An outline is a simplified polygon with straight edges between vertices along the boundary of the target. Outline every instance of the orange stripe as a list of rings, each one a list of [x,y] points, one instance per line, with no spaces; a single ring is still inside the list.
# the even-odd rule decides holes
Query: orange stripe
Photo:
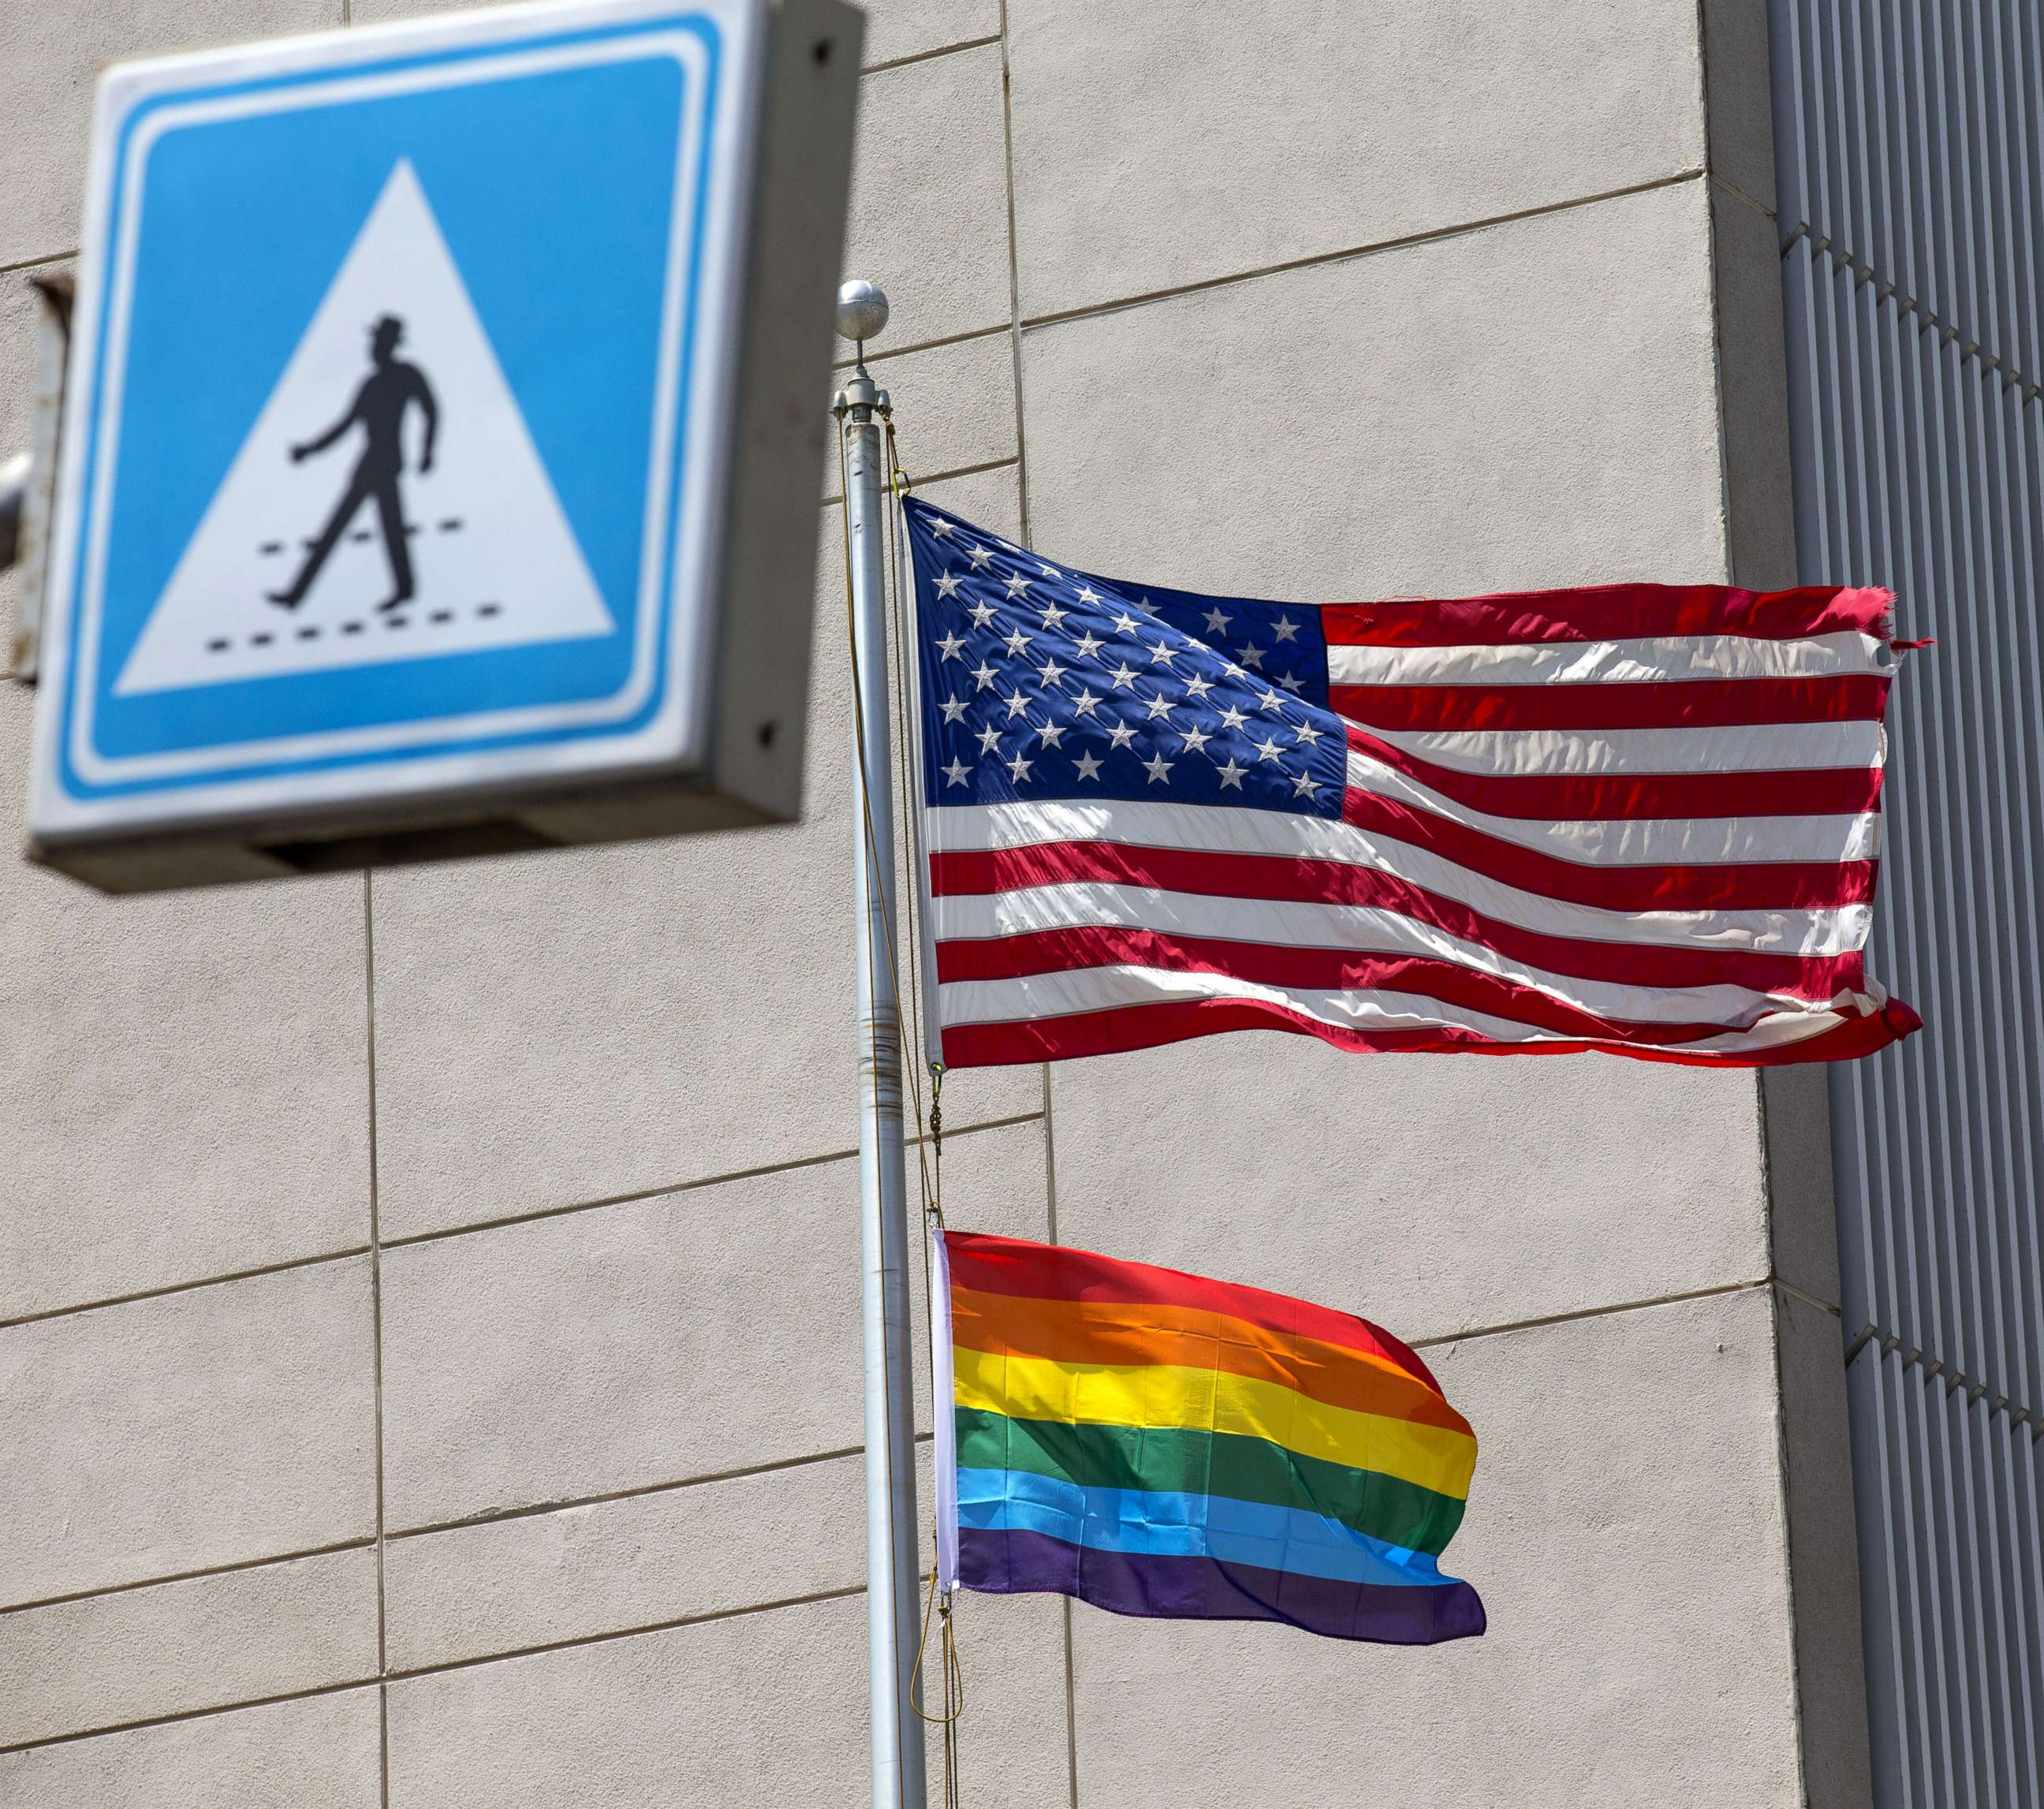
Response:
[[[1069,1365],[1125,1368],[1148,1364],[1224,1371],[1278,1385],[1329,1405],[1468,1435],[1468,1422],[1437,1394],[1385,1360],[1302,1335],[1279,1332],[1214,1311],[1171,1304],[1107,1302],[1022,1297],[953,1286],[953,1340],[958,1346],[993,1355],[1044,1358]]]

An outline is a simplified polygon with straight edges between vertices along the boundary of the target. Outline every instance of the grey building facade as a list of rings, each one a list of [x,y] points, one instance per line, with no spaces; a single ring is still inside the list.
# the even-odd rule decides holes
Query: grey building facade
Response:
[[[10,860],[0,886],[0,1809],[834,1804],[861,1800],[866,1776],[847,701],[834,470],[790,513],[819,534],[816,678],[806,820],[790,828],[113,902]],[[1075,565],[1241,594],[1330,600],[1649,578],[1782,586],[1862,548],[1810,533],[1819,371],[1794,338],[1806,230],[1782,61],[1799,14],[1728,0],[1469,0],[1370,8],[1324,0],[876,0],[870,10],[848,269],[886,286],[895,313],[874,369],[894,394],[904,462],[933,499]],[[962,1602],[964,1800],[985,1805],[1864,1804],[1896,1744],[1890,1575],[1879,1539],[1902,1474],[1867,1441],[1898,1414],[1957,1415],[1946,1446],[2028,1439],[2020,1365],[1951,1354],[1875,1281],[1868,1231],[1938,1201],[1868,1177],[1942,1050],[1936,1021],[1908,1074],[1727,1073],[1609,1061],[1358,1058],[1261,1033],[947,1083],[946,1205],[955,1222],[1202,1270],[1353,1307],[1420,1344],[1484,1446],[1452,1565],[1485,1592],[1491,1634],[1427,1653],[1346,1646],[1271,1628],[1127,1622],[1045,1596]],[[0,447],[25,440],[30,277],[73,252],[92,71],[110,56],[393,17],[393,0],[15,1],[0,13]],[[1935,1015],[1946,957],[1909,927],[1910,827],[1898,824],[1887,977]],[[0,687],[0,831],[18,840],[30,696]],[[1883,1800],[2021,1803],[1985,1773]],[[1942,744],[1906,719],[1896,746],[1926,785]],[[1927,1384],[1923,1350],[2001,1396]],[[1961,1523],[1918,1570],[1970,1562]]]
[[[2044,1093],[2037,975],[2044,953],[2033,895],[2044,838],[2044,667],[2038,619],[2044,554],[2044,408],[2038,394],[2044,272],[2044,19],[2028,4],[1826,6],[1775,0],[1773,57],[1781,227],[1800,569],[1807,580],[1885,582],[1903,594],[1910,636],[1937,639],[1896,691],[1879,968],[1924,1010],[1927,1031],[1910,1047],[1831,1075],[1845,1312],[1877,1802],[1887,1806],[2044,1802],[2044,1458],[2038,1446],[2044,1394]]]

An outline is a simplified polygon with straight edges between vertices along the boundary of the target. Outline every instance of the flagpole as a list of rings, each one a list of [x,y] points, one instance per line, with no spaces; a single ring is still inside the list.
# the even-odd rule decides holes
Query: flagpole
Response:
[[[873,284],[854,281],[840,289],[836,317],[839,334],[859,345],[858,366],[833,402],[845,455],[844,500],[855,703],[856,977],[861,1103],[860,1158],[871,1770],[873,1809],[926,1809],[926,1781],[921,1724],[909,1699],[908,1678],[919,1634],[919,1580],[898,967],[913,955],[898,937],[896,900],[884,552],[889,529],[880,421],[890,405],[864,367],[863,344],[884,329],[889,310],[886,296]]]

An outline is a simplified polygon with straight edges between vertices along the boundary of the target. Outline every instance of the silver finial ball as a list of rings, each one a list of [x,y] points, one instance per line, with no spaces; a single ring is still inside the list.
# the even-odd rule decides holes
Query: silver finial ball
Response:
[[[858,342],[877,339],[886,326],[889,312],[887,298],[877,285],[865,280],[851,280],[842,284],[838,292],[836,311],[836,329],[842,338]]]

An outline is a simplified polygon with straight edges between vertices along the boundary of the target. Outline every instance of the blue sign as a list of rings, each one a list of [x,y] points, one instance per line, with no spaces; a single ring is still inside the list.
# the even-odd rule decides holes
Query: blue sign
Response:
[[[49,592],[33,827],[43,837],[232,820],[240,815],[688,762],[700,753],[740,302],[763,7],[758,0],[663,6],[628,2],[490,13],[124,67],[102,83]]]

